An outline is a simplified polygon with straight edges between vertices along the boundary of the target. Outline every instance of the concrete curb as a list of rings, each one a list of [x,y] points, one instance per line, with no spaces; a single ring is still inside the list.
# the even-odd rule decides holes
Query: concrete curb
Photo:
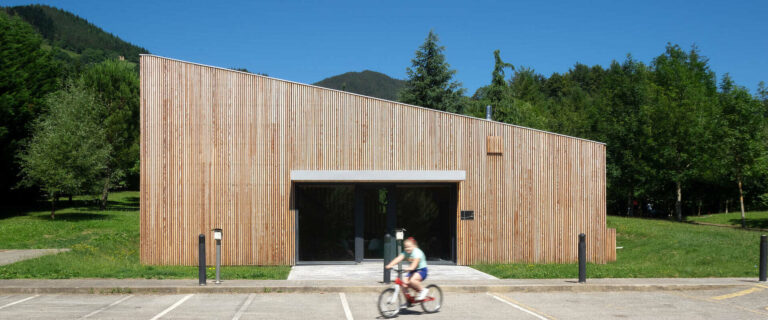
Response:
[[[275,293],[379,293],[388,286],[382,284],[374,286],[247,286],[218,286],[214,285],[202,286],[164,286],[88,287],[12,286],[0,286],[0,294],[188,294],[192,293],[213,294]],[[534,293],[549,292],[634,292],[669,291],[710,290],[728,288],[741,288],[754,286],[754,282],[741,284],[620,284],[616,285],[604,284],[531,285],[440,285],[444,292],[456,293],[509,292]]]

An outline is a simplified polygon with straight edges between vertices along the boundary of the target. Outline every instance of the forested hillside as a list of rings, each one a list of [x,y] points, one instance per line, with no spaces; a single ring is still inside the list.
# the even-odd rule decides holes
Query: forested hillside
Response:
[[[404,87],[405,81],[392,78],[383,73],[367,70],[360,72],[349,72],[339,75],[327,78],[315,83],[317,86],[345,91],[390,100],[397,100],[399,91]]]
[[[137,63],[139,54],[148,52],[147,50],[127,42],[103,30],[84,19],[64,10],[43,5],[30,5],[26,6],[6,7],[6,12],[10,15],[17,15],[33,26],[38,33],[46,40],[47,44],[53,47],[65,50],[57,55],[63,58],[73,58],[84,64],[102,61],[106,59],[115,59],[122,55],[126,60]]]

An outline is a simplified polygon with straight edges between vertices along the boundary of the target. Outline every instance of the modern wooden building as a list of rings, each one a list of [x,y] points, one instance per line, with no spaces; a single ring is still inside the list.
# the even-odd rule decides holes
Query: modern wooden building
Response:
[[[577,234],[586,233],[588,261],[603,263],[615,260],[615,230],[606,228],[605,144],[582,139],[262,76],[144,54],[141,58],[141,262],[146,264],[169,265],[194,265],[197,261],[198,234],[206,234],[209,254],[213,252],[212,229],[223,228],[223,265],[285,265],[322,261],[351,262],[382,258],[382,236],[396,228],[406,228],[406,234],[416,238],[432,263],[528,262],[533,263],[572,262],[577,260]]]

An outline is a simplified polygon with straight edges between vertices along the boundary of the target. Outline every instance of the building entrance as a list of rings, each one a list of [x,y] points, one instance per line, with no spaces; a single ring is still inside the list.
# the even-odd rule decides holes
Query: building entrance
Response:
[[[431,263],[440,262],[455,263],[456,221],[456,184],[377,184],[369,183],[347,184],[324,184],[296,183],[297,225],[297,263],[329,262],[350,263],[368,260],[379,260],[383,258],[384,236],[387,232],[394,237],[394,228],[406,228],[406,235],[415,238]]]

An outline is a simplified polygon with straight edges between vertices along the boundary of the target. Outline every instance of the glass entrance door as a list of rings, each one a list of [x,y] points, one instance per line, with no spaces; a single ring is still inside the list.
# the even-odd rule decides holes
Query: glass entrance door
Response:
[[[416,238],[429,261],[442,261],[449,263],[455,262],[456,220],[456,184],[373,184],[359,183],[357,184],[300,184],[296,185],[298,230],[297,239],[298,262],[360,262],[366,259],[383,259],[384,235],[388,233],[394,236],[393,228],[406,228],[406,236]]]
[[[387,187],[368,187],[359,185],[358,187],[362,189],[359,194],[363,199],[362,213],[363,217],[363,259],[383,259],[383,242],[384,236],[387,231],[386,224],[387,217],[388,191]]]
[[[298,200],[297,204],[298,214],[298,254],[299,261],[355,261],[355,255],[354,236],[355,236],[353,203],[354,197],[354,185],[301,185],[296,188]]]

